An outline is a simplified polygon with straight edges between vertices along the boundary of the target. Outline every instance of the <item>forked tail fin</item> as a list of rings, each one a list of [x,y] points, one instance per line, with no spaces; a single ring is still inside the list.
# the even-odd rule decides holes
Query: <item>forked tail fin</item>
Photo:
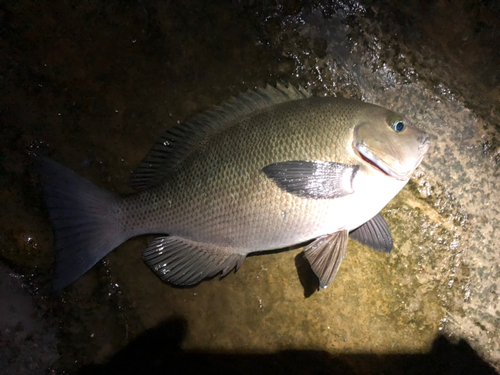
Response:
[[[85,273],[102,258],[127,239],[126,234],[120,229],[117,216],[114,212],[113,207],[119,201],[120,197],[112,193],[99,188],[67,168],[47,158],[39,157],[35,160],[39,170],[45,204],[51,221],[54,234],[56,267],[56,277],[53,284],[54,290],[60,290],[75,281]]]

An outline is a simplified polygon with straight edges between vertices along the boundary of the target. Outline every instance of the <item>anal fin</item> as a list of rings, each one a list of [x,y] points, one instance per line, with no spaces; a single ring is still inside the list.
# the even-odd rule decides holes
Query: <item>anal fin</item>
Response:
[[[348,230],[343,230],[332,234],[320,237],[306,247],[304,254],[314,272],[318,276],[320,283],[320,288],[326,288],[334,279],[346,254],[348,238]]]
[[[177,285],[191,285],[196,284],[206,278],[212,277],[220,273],[225,276],[234,269],[238,270],[247,256],[237,252],[235,249],[200,243],[173,236],[157,237],[143,253],[142,258],[154,272],[164,281]]]

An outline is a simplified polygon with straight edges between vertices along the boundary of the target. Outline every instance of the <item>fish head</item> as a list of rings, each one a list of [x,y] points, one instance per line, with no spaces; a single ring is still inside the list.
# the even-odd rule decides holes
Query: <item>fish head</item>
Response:
[[[363,116],[361,121],[354,127],[353,142],[353,147],[358,155],[366,162],[373,167],[398,180],[404,181],[408,180],[413,172],[418,166],[427,152],[430,146],[430,142],[428,134],[414,126],[400,115],[382,108],[378,107]]]

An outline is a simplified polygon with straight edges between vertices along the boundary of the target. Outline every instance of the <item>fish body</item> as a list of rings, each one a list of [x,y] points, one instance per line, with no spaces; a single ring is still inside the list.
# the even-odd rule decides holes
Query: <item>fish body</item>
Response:
[[[164,132],[137,170],[131,183],[138,193],[123,197],[101,190],[55,162],[44,159],[40,162],[46,203],[54,228],[57,258],[55,287],[64,287],[86,272],[97,261],[121,243],[134,236],[153,233],[160,235],[143,254],[144,261],[164,280],[179,285],[193,284],[219,273],[225,274],[240,267],[248,253],[281,248],[316,239],[304,252],[324,288],[331,283],[345,254],[348,233],[360,227],[370,239],[363,241],[373,247],[389,247],[390,232],[378,212],[403,188],[429,148],[428,136],[392,111],[363,102],[339,98],[316,98],[301,88],[278,85],[241,95]]]

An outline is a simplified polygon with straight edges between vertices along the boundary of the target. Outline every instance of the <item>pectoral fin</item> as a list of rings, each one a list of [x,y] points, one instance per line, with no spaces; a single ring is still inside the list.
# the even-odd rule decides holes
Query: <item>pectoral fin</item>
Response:
[[[390,253],[393,247],[393,242],[390,230],[386,222],[379,212],[377,215],[367,222],[349,233],[350,237],[364,245],[368,246],[377,251],[386,253]]]
[[[340,163],[320,161],[287,161],[268,165],[262,169],[266,176],[274,181],[278,187],[290,193],[306,198],[318,199],[333,198],[339,198],[354,193],[352,183],[359,166],[355,165],[348,165]]]
[[[318,276],[320,283],[320,288],[326,288],[334,279],[339,269],[340,265],[346,254],[348,238],[348,231],[344,230],[328,235],[320,237],[306,247],[304,254],[314,272]]]
[[[221,247],[191,241],[178,237],[157,237],[144,252],[142,256],[144,260],[153,271],[164,281],[177,285],[192,285],[201,281],[206,278],[212,277],[220,273],[224,276],[234,269],[238,270],[246,257],[234,249]]]

